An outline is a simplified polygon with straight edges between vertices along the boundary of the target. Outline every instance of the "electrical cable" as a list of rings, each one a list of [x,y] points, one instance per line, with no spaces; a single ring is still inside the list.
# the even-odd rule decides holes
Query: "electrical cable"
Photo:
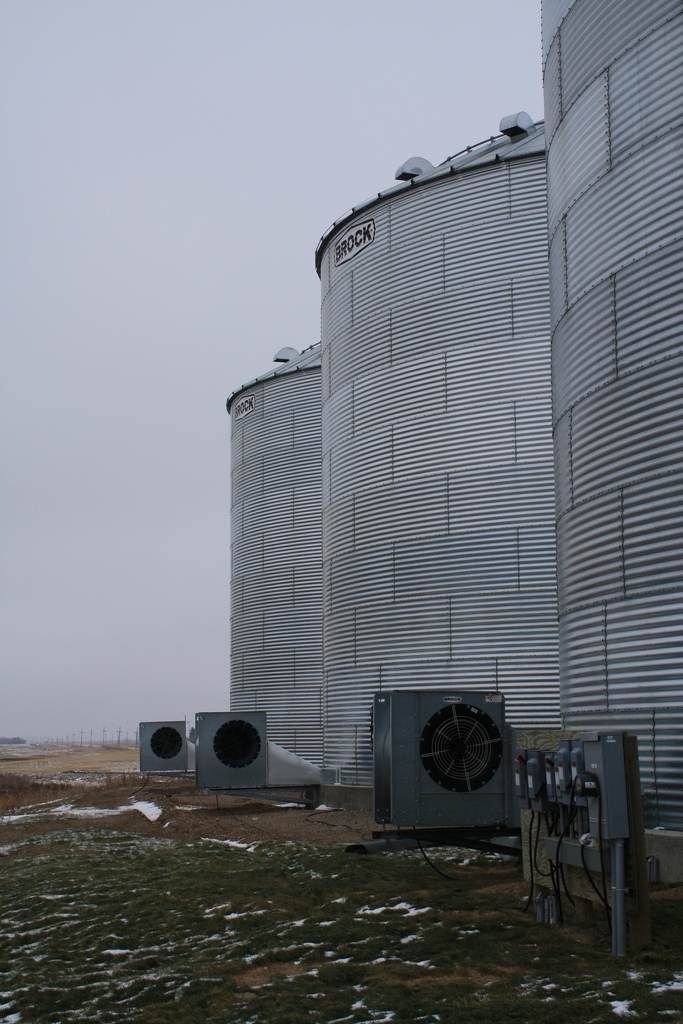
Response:
[[[604,852],[602,838],[602,802],[601,789],[598,776],[591,772],[585,773],[596,786],[598,803],[598,837],[602,885],[603,893],[596,886],[586,862],[584,844],[581,844],[581,859],[584,871],[592,887],[605,909],[608,928],[611,935],[612,931],[611,911],[607,897],[606,874],[604,860]]]
[[[555,867],[559,872],[560,860],[560,850],[563,839],[568,836],[574,820],[577,815],[577,808],[575,804],[575,779],[572,784],[566,824],[559,837],[556,849],[555,862]],[[564,924],[562,904],[561,897],[558,888],[558,924]]]
[[[530,889],[525,907],[523,908],[523,912],[526,913],[533,900],[534,884],[533,858],[532,855],[532,842],[533,824],[535,812],[532,809],[530,816],[528,834],[529,867],[530,875]]]
[[[436,866],[429,858],[424,850],[420,839],[416,837],[416,841],[422,855],[425,860],[434,871],[446,880],[453,882],[458,881],[452,877],[447,875]],[[453,890],[459,893],[460,890]]]

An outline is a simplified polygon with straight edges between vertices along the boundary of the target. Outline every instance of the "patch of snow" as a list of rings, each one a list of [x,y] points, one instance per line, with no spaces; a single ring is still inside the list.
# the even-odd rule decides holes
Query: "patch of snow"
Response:
[[[201,837],[203,842],[204,841],[210,842],[238,849],[242,849],[250,853],[254,853],[258,846],[258,842],[250,844],[231,840],[224,840],[208,837]]]
[[[323,921],[319,922],[319,926],[322,927],[326,927],[334,925],[338,921],[334,920],[325,920],[327,921]]]
[[[679,973],[674,973],[673,980],[667,983],[652,983],[652,994],[661,994],[668,991],[679,991],[683,990],[683,972]]]
[[[616,1015],[621,1016],[637,1016],[636,1012],[631,1010],[630,1007],[632,1001],[626,1000],[613,1000],[609,1004]]]
[[[162,815],[162,809],[157,805],[148,801],[137,801],[132,804],[132,807],[140,812],[152,822],[157,820]]]
[[[428,912],[433,908],[429,907],[424,907],[422,908],[412,908],[402,916],[406,917],[417,916]]]
[[[420,938],[419,934],[413,934],[404,937],[400,939],[401,944],[406,944]]]
[[[124,955],[129,954],[134,951],[130,949],[120,948],[111,948],[103,950],[103,954],[110,955]]]
[[[216,911],[227,909],[230,909],[232,904],[230,902],[221,904],[206,908],[203,916],[206,917],[212,916]]]

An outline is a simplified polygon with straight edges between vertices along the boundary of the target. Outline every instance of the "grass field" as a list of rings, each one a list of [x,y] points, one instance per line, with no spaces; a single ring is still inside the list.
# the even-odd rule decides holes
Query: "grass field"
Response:
[[[203,1021],[231,1024],[333,1024],[525,1022],[532,1024],[629,1020],[676,1021],[683,1018],[683,891],[659,891],[652,900],[656,946],[628,961],[612,957],[605,926],[600,922],[592,929],[538,925],[521,911],[526,888],[517,861],[460,851],[438,854],[438,866],[456,881],[445,881],[416,853],[351,856],[335,843],[307,846],[290,841],[176,840],[139,816],[148,831],[121,828],[114,817],[88,817],[87,802],[97,804],[96,791],[48,817],[5,819],[0,840],[0,1022],[34,1024],[83,1021],[176,1024]]]

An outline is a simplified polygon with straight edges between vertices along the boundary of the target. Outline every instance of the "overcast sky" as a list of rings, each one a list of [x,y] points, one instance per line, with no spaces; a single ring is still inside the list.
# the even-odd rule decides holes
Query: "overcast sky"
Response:
[[[59,736],[134,730],[140,720],[193,718],[196,711],[227,710],[229,695],[229,424],[224,401],[233,390],[272,367],[272,357],[282,345],[304,349],[319,340],[319,284],[314,267],[314,248],[326,228],[351,206],[394,183],[395,168],[413,154],[436,162],[496,132],[502,116],[525,108],[535,120],[542,117],[540,0],[152,0],[3,0],[0,10],[2,425],[2,574],[0,734]]]

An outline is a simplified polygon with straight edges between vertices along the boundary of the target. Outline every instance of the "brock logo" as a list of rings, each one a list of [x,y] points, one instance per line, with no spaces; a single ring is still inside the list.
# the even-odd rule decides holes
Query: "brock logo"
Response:
[[[375,240],[375,223],[373,218],[351,228],[340,240],[335,243],[334,256],[334,264],[337,266],[351,259]]]

